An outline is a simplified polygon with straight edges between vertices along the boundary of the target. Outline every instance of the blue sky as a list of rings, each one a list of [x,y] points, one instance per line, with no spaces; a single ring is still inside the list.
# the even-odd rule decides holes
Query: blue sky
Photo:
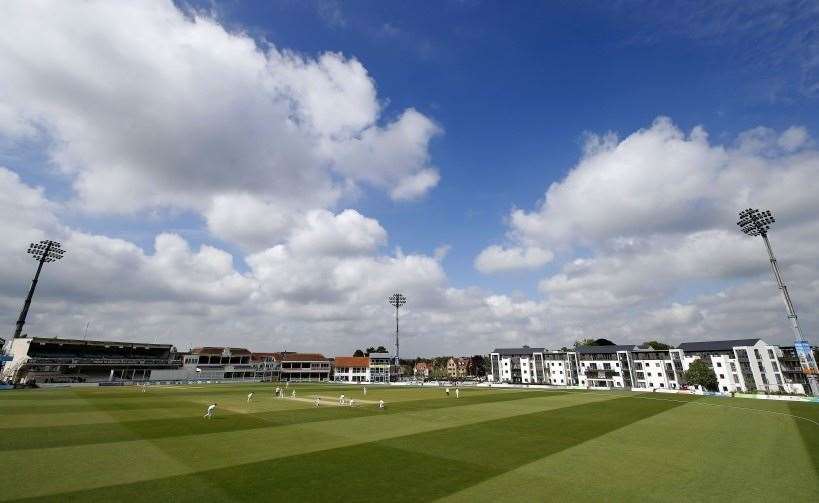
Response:
[[[30,198],[18,226],[0,231],[24,240],[59,233],[95,266],[83,276],[98,278],[87,285],[67,271],[55,271],[54,285],[46,284],[40,329],[49,333],[93,317],[109,337],[130,338],[164,326],[181,339],[200,337],[211,343],[250,341],[274,350],[281,344],[339,351],[363,338],[383,338],[390,325],[374,307],[387,291],[402,288],[423,299],[408,315],[408,351],[481,350],[499,342],[562,345],[578,337],[602,334],[613,340],[708,338],[754,333],[777,341],[789,338],[758,244],[741,240],[732,227],[737,205],[770,205],[782,215],[779,239],[800,305],[819,302],[814,240],[819,158],[814,137],[819,126],[819,9],[810,2],[493,2],[486,1],[394,2],[358,1],[156,2],[68,6],[55,2],[12,3],[6,7],[6,50],[0,52],[0,71],[9,77],[0,86],[0,165],[7,173],[4,199]],[[13,318],[24,283],[13,239],[0,252],[14,270],[0,289],[7,294],[3,319]],[[144,294],[114,286],[131,269]],[[819,330],[817,314],[805,307],[805,325]],[[730,314],[745,310],[761,314],[743,322]],[[395,192],[428,176],[406,196]],[[145,327],[134,328],[148,313],[156,317]],[[22,30],[42,31],[38,40]]]
[[[318,2],[250,2],[214,4],[220,19],[261,39],[311,55],[333,50],[361,60],[377,83],[380,97],[389,102],[385,115],[413,106],[443,125],[446,134],[432,142],[432,158],[444,176],[433,192],[418,203],[398,204],[376,194],[359,202],[364,213],[376,217],[389,231],[392,243],[410,251],[428,252],[443,243],[453,246],[445,263],[452,282],[460,286],[479,285],[510,293],[516,290],[533,293],[538,279],[527,272],[491,278],[476,273],[471,261],[484,247],[500,240],[505,230],[504,219],[511,207],[531,208],[551,182],[558,181],[579,161],[584,133],[613,131],[624,134],[646,126],[658,115],[670,116],[683,131],[703,124],[718,142],[731,142],[737,133],[762,125],[777,129],[799,124],[815,130],[819,109],[815,93],[807,95],[800,83],[803,62],[782,50],[783,43],[811,25],[796,22],[763,41],[763,46],[748,46],[764,36],[730,22],[741,4],[727,2],[721,10],[706,2],[687,2],[671,7],[665,2],[625,2],[602,7],[599,2]],[[765,8],[749,16],[754,26],[766,24]],[[699,24],[714,14],[714,34]]]

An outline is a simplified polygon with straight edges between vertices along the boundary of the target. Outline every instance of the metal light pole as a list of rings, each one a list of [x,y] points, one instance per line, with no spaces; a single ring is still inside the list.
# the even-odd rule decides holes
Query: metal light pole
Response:
[[[803,370],[806,374],[812,394],[819,395],[819,381],[817,377],[818,369],[809,344],[804,337],[800,328],[795,308],[791,300],[786,286],[783,281],[767,234],[775,219],[770,210],[762,210],[749,208],[739,212],[739,220],[737,224],[745,235],[762,237],[768,253],[772,271],[783,298],[788,317],[791,322],[795,338],[795,348]]]
[[[36,288],[43,265],[47,262],[54,262],[62,258],[65,252],[61,247],[61,243],[49,240],[44,240],[37,243],[31,243],[27,252],[38,262],[38,267],[22,309],[16,323],[16,328],[13,336],[15,339],[22,337],[22,331],[34,292]]]
[[[400,370],[399,343],[399,309],[406,304],[407,300],[403,294],[399,293],[395,293],[388,298],[388,303],[394,307],[395,307],[395,318],[396,322],[395,339],[395,364]]]

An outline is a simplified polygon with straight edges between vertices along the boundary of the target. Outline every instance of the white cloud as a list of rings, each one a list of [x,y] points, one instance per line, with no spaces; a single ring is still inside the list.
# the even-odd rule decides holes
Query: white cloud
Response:
[[[516,247],[506,248],[496,245],[492,245],[481,252],[475,259],[475,267],[480,271],[484,273],[491,273],[523,269],[534,269],[542,266],[550,262],[553,258],[553,254],[548,250],[536,247]]]
[[[428,143],[441,129],[421,113],[409,108],[384,127],[379,124],[381,113],[374,82],[360,62],[331,51],[313,59],[255,41],[243,33],[226,31],[216,20],[200,14],[185,15],[169,1],[157,0],[146,2],[6,2],[0,26],[0,134],[17,138],[41,131],[50,142],[52,160],[72,178],[78,201],[84,208],[99,212],[127,212],[166,207],[189,209],[206,214],[216,232],[226,227],[226,200],[239,198],[238,205],[270,205],[277,210],[271,230],[288,219],[286,212],[332,207],[349,187],[362,183],[380,188],[400,199],[418,198],[437,184],[438,174],[429,164]],[[241,239],[248,231],[228,232],[227,237]],[[260,245],[257,236],[249,236],[252,245]]]
[[[446,247],[439,247],[433,255],[396,253],[390,256],[378,252],[387,242],[386,232],[377,221],[350,209],[334,214],[322,209],[299,214],[280,243],[243,258],[250,270],[240,273],[236,257],[209,245],[194,247],[179,235],[161,232],[155,239],[150,252],[126,240],[82,232],[60,223],[54,212],[58,207],[46,199],[41,190],[25,185],[14,173],[0,168],[0,209],[9,210],[14,220],[0,220],[0,294],[0,324],[12,325],[35,264],[25,254],[26,240],[60,239],[68,253],[61,262],[46,267],[25,330],[32,335],[79,337],[87,320],[91,322],[90,338],[170,341],[183,347],[189,344],[230,344],[262,349],[314,350],[339,355],[370,344],[392,345],[393,317],[385,298],[399,288],[409,299],[402,322],[402,354],[409,356],[418,354],[482,352],[500,339],[534,341],[546,326],[542,306],[535,302],[492,294],[476,289],[451,288],[441,264]]]
[[[503,253],[528,247],[558,250],[559,271],[542,279],[539,284],[556,340],[570,342],[571,337],[600,336],[623,342],[639,342],[651,339],[685,340],[759,336],[783,343],[791,337],[775,287],[770,284],[767,257],[760,240],[741,235],[736,226],[737,211],[747,207],[771,208],[778,217],[772,237],[793,296],[806,306],[819,302],[819,253],[815,246],[819,231],[816,215],[819,211],[819,151],[813,149],[806,129],[794,126],[781,133],[762,127],[746,131],[728,146],[711,143],[703,127],[684,133],[668,119],[662,117],[649,126],[620,139],[610,133],[603,136],[590,135],[580,161],[564,179],[552,184],[535,210],[514,210],[509,217],[508,248],[488,247],[475,260],[489,270],[490,258],[510,256],[520,259],[520,254]],[[801,314],[810,334],[819,323],[811,311]]]

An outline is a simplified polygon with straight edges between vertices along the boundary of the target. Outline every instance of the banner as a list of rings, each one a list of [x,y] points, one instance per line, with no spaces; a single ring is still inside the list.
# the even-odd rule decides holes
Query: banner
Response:
[[[794,347],[803,371],[807,375],[819,375],[819,370],[810,345],[807,341],[795,341]]]

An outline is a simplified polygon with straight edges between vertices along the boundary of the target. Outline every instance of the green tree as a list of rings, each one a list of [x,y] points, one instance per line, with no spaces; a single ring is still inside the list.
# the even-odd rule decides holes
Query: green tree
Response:
[[[589,338],[585,338],[585,339],[576,340],[574,344],[575,347],[588,346],[593,346],[594,344],[594,339]]]
[[[718,391],[718,382],[715,374],[712,368],[702,359],[696,359],[689,365],[689,369],[685,371],[684,376],[689,385],[698,385],[709,391]]]
[[[365,352],[360,349],[356,349],[353,355],[353,356],[357,357],[361,357],[365,356]]]
[[[386,353],[388,352],[386,348],[382,345],[381,346],[377,346],[379,347],[373,352],[380,353]]]
[[[368,355],[372,353],[376,352],[376,348],[371,346],[366,349],[366,354]]]
[[[651,340],[643,343],[644,346],[647,346],[652,349],[659,350],[667,350],[672,348],[672,346],[655,340]]]

